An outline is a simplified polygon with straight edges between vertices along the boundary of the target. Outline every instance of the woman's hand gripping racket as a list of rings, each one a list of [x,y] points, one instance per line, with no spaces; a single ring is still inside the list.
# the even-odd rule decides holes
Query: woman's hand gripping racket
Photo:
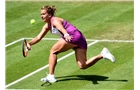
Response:
[[[28,55],[29,47],[28,47],[26,39],[23,39],[22,44],[22,52],[24,57],[27,57]]]

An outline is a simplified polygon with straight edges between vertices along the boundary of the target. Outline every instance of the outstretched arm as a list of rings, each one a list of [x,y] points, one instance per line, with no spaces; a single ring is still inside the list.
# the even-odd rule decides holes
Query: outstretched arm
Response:
[[[27,43],[29,48],[30,50],[31,48],[31,46],[37,43],[45,36],[48,31],[48,24],[45,24],[42,29],[40,33],[34,38]]]

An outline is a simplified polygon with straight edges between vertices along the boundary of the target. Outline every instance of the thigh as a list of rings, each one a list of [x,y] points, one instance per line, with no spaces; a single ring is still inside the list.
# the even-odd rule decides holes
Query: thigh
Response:
[[[73,48],[76,47],[77,47],[77,45],[66,42],[65,40],[61,38],[60,40],[55,43],[51,50],[52,52],[57,53],[63,52]]]
[[[76,48],[75,51],[76,60],[79,66],[80,65],[84,65],[86,62],[86,54],[87,50],[80,48]]]

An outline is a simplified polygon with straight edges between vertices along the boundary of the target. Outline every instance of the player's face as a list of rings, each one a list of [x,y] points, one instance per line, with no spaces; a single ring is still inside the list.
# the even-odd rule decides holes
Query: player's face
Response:
[[[41,17],[44,22],[48,22],[51,16],[51,15],[48,14],[46,10],[41,10]]]

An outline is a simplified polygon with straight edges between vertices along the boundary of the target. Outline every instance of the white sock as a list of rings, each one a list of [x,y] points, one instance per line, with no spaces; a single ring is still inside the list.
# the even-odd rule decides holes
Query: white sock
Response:
[[[50,76],[54,77],[54,74],[47,74]]]

